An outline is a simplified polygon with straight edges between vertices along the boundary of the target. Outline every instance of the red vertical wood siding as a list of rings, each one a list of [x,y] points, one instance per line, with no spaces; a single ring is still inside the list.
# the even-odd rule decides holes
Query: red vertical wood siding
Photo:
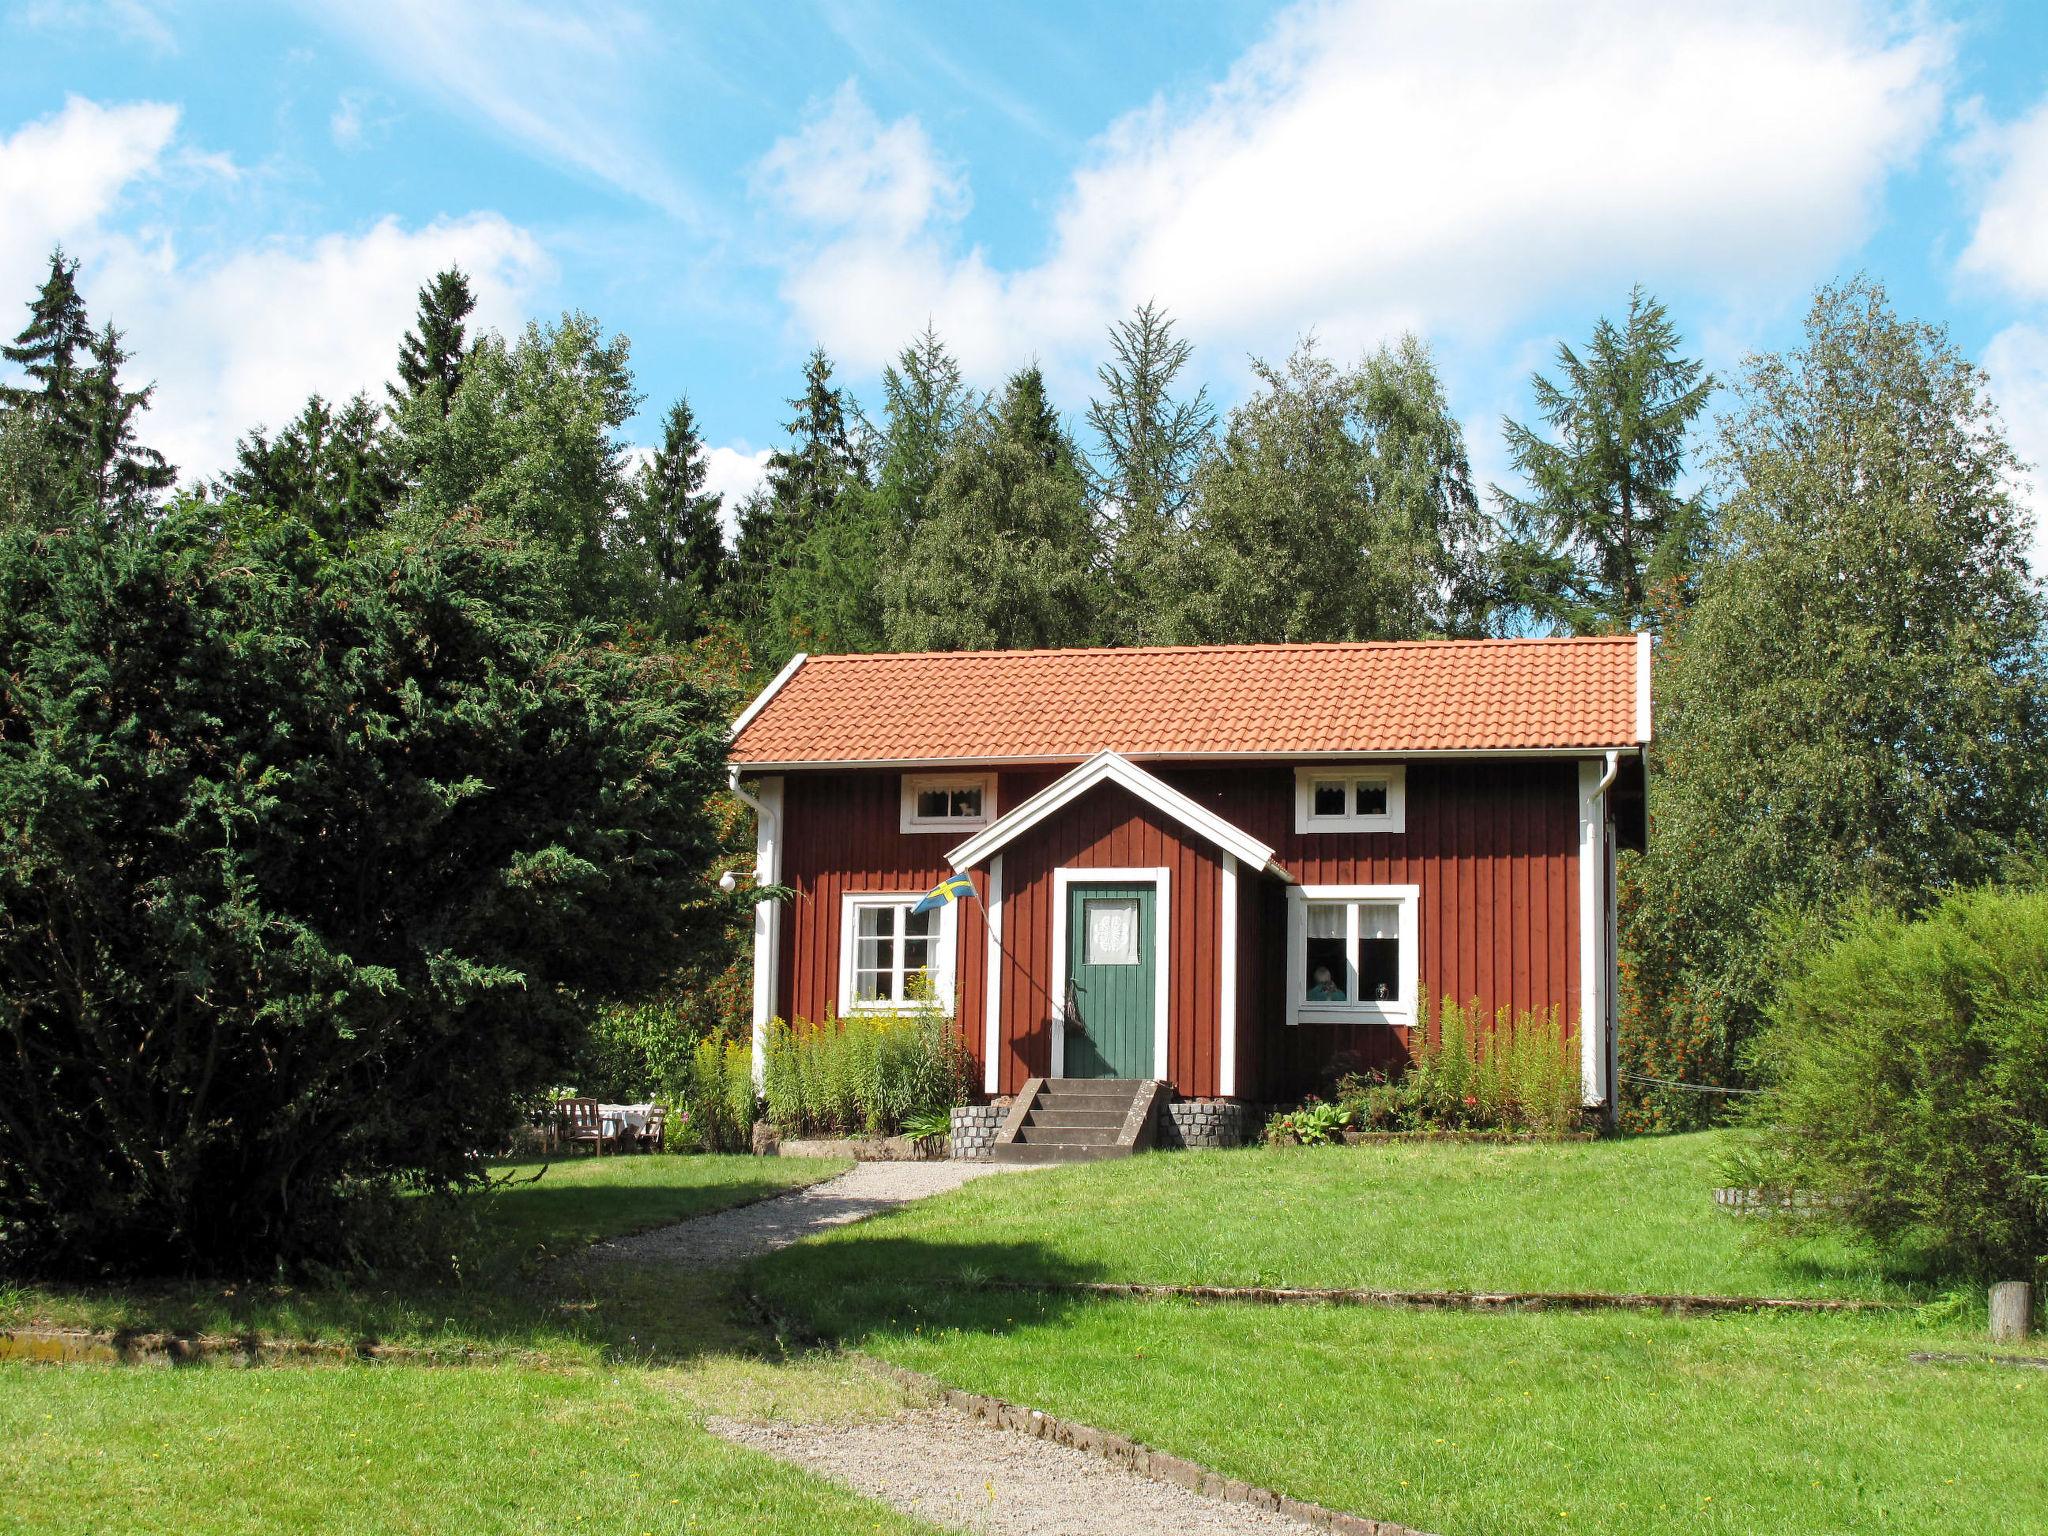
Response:
[[[1160,777],[1275,849],[1278,860],[1303,884],[1417,884],[1420,981],[1428,996],[1476,1004],[1483,1011],[1558,1008],[1569,1025],[1578,1010],[1577,765],[1561,760],[1412,763],[1407,770],[1405,833],[1295,835],[1293,765],[1157,768]],[[1004,849],[1002,1009],[997,1056],[999,1092],[1050,1069],[1053,870],[1062,867],[1167,867],[1171,872],[1170,937],[1162,973],[1169,987],[1169,1070],[1177,1091],[1198,1098],[1220,1093],[1220,853],[1117,785],[1092,791]],[[785,922],[776,1010],[784,1016],[823,1019],[836,1005],[841,896],[849,892],[923,890],[949,872],[943,856],[958,837],[899,831],[900,775],[892,770],[789,775],[785,795],[784,881],[796,893]],[[1272,875],[1240,867],[1236,1095],[1272,1101],[1297,1096],[1344,1067],[1393,1067],[1406,1057],[1408,1031],[1382,1027],[1285,1024],[1286,886]],[[982,905],[963,902],[958,915],[956,1018],[979,1088],[983,1074],[987,942]],[[1001,773],[998,808],[1009,809],[1059,776],[1053,769]]]
[[[926,891],[952,871],[944,856],[963,833],[905,833],[900,830],[901,776],[892,770],[789,775],[784,784],[782,882],[794,893],[781,917],[783,940],[774,1011],[781,1017],[818,1022],[837,1011],[842,896],[852,893]],[[954,1018],[971,1061],[970,1082],[980,1084],[987,970],[984,908],[979,901],[957,903]],[[986,869],[973,872],[978,893],[986,899]]]
[[[1276,849],[1276,858],[1303,884],[1417,884],[1419,985],[1428,996],[1475,1004],[1489,1018],[1496,1009],[1535,1010],[1557,1007],[1565,1024],[1574,1022],[1578,1005],[1577,764],[1569,760],[1414,763],[1407,768],[1405,831],[1399,834],[1295,834],[1293,768],[1161,773],[1163,778]],[[1268,876],[1240,886],[1241,970],[1249,982],[1238,1009],[1241,1050],[1238,1097],[1278,1101],[1321,1086],[1336,1070],[1397,1067],[1407,1056],[1409,1030],[1377,1025],[1289,1025],[1285,1023],[1286,931],[1285,886]]]

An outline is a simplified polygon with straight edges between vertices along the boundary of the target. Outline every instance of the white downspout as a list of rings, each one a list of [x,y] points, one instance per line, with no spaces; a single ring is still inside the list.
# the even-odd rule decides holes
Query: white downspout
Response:
[[[779,931],[777,903],[766,899],[756,901],[754,929],[754,968],[751,1019],[751,1070],[758,1090],[764,1079],[767,1026],[774,1013]],[[755,881],[758,886],[775,885],[779,879],[782,782],[778,777],[760,780],[760,796],[741,787],[739,767],[729,767],[729,786],[736,797],[753,810],[756,817],[756,852]]]

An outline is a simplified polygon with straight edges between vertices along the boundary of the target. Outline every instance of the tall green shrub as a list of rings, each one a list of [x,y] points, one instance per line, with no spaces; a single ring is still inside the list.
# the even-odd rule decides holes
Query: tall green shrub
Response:
[[[952,1108],[965,1093],[964,1060],[953,1024],[936,1007],[915,1007],[902,1011],[818,1023],[775,1021],[770,1025],[764,1087],[769,1116],[780,1129],[791,1134],[894,1134],[914,1115]]]
[[[677,1097],[681,1123],[690,1141],[706,1152],[736,1153],[749,1151],[758,1101],[752,1078],[752,1056],[750,1042],[732,1040],[721,1029],[697,1041]]]
[[[1823,1196],[1796,1208],[1806,1221],[1846,1225],[1894,1255],[1919,1254],[1946,1268],[1984,1278],[2023,1278],[2048,1255],[2048,892],[1980,889],[1949,896],[1920,921],[1866,908],[1850,916],[1783,982],[1748,1061],[1768,1087],[1750,1116],[1762,1132],[1757,1149],[1736,1173],[1743,1181]]]
[[[1563,1029],[1556,1009],[1516,1014],[1505,1008],[1498,1011],[1489,1030],[1482,1027],[1484,1014],[1444,999],[1437,1010],[1437,1029],[1433,1038],[1428,1030],[1429,1002],[1422,1000],[1412,1065],[1401,1084],[1410,1113],[1419,1125],[1525,1130],[1550,1136],[1577,1129],[1582,1120],[1582,1086],[1575,1034]]]
[[[566,1067],[591,1010],[638,994],[716,948],[737,905],[705,878],[718,846],[706,803],[721,782],[728,703],[666,657],[627,654],[567,620],[549,561],[471,518],[396,526],[337,553],[286,518],[227,539],[200,504],[137,527],[0,532],[0,1268],[79,1275],[118,1270],[264,1271],[290,1259],[347,1256],[349,1195],[383,1183],[452,1186],[479,1178],[475,1153],[500,1143]]]

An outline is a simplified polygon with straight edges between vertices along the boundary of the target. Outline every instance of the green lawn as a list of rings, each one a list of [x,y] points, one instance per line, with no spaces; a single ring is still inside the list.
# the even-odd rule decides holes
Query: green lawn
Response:
[[[815,1320],[876,1355],[959,1385],[1117,1431],[1298,1497],[1452,1536],[1519,1536],[1538,1531],[1634,1536],[1802,1536],[1826,1532],[1946,1531],[2037,1536],[2048,1524],[2048,1373],[1992,1367],[1933,1367],[1909,1363],[1912,1350],[1985,1348],[1890,1318],[1759,1316],[1681,1319],[1635,1314],[1475,1314],[1122,1301],[1066,1303],[1047,1297],[982,1293],[912,1297],[900,1286],[890,1296],[838,1290],[816,1298]]]
[[[284,1531],[373,1536],[407,1533],[538,1535],[542,1533],[765,1533],[769,1536],[931,1533],[932,1527],[707,1434],[688,1373],[350,1366],[264,1370],[0,1366],[0,1531],[50,1536],[163,1533],[167,1536],[239,1536]]]
[[[1585,1289],[1906,1297],[1916,1290],[1839,1243],[1783,1254],[1755,1241],[1755,1227],[1711,1207],[1725,1135],[1559,1146],[1424,1146],[1168,1155],[985,1181],[755,1263],[749,1282],[824,1333],[949,1382],[1113,1429],[1293,1495],[1455,1536],[1504,1536],[1533,1529],[1631,1534],[1949,1530],[2040,1532],[2048,1502],[2048,1374],[1980,1366],[1913,1365],[1914,1350],[1984,1353],[1982,1308],[1936,1306],[1870,1315],[1481,1314],[1091,1300],[930,1283],[1008,1277],[1486,1289]]]
[[[399,1275],[345,1286],[177,1284],[120,1288],[0,1286],[0,1326],[36,1322],[54,1325],[355,1342],[369,1340],[448,1351],[510,1351],[563,1361],[679,1354],[708,1344],[707,1327],[725,1313],[680,1304],[702,1281],[657,1281],[632,1271],[592,1275],[573,1263],[551,1264],[596,1239],[654,1227],[781,1192],[846,1170],[845,1160],[789,1158],[637,1156],[505,1165],[509,1180],[488,1193],[466,1198],[465,1220],[438,1220],[460,1260],[433,1281]]]
[[[926,1533],[933,1528],[708,1434],[702,1422],[713,1413],[830,1419],[892,1410],[898,1397],[871,1376],[834,1357],[764,1358],[758,1333],[734,1321],[722,1278],[559,1261],[588,1239],[658,1225],[829,1175],[846,1165],[823,1160],[650,1157],[556,1163],[540,1181],[511,1183],[479,1201],[460,1284],[393,1283],[352,1292],[325,1288],[176,1286],[129,1291],[19,1290],[0,1295],[0,1320],[262,1332],[341,1341],[376,1336],[452,1350],[464,1346],[530,1350],[516,1364],[137,1367],[0,1365],[0,1533],[162,1532],[208,1536],[291,1530],[355,1533],[658,1533],[756,1531],[772,1536],[835,1536],[839,1532]]]
[[[1911,1289],[1844,1243],[1818,1240],[1789,1255],[1759,1243],[1755,1224],[1717,1210],[1710,1199],[1731,1142],[1723,1133],[1582,1143],[1492,1146],[1439,1144],[1246,1150],[1142,1157],[980,1182],[816,1244],[799,1260],[817,1281],[888,1267],[914,1274],[1288,1286],[1636,1291],[1865,1298],[1907,1295]]]

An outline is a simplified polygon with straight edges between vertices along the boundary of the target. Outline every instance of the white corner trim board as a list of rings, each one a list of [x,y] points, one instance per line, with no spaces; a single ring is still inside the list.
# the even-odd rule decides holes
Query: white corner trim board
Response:
[[[779,973],[780,903],[763,898],[756,901],[754,910],[752,999],[751,1020],[753,1074],[757,1086],[764,1080],[767,1026],[775,1011],[775,982]],[[781,857],[780,830],[784,782],[779,776],[757,779],[750,790],[741,790],[736,771],[733,777],[733,788],[754,803],[756,819],[756,850],[755,877],[757,885],[773,885],[779,881]]]
[[[1274,850],[1114,751],[1099,752],[950,851],[947,857],[956,870],[967,870],[1099,784],[1108,782],[1117,784],[1254,869],[1271,869],[1283,879],[1292,878],[1276,863]]]
[[[990,861],[985,916],[987,936],[987,979],[985,991],[984,1066],[984,1091],[992,1096],[999,1092],[1002,997],[1003,856],[997,853]]]
[[[1218,1092],[1221,1097],[1232,1098],[1236,1092],[1237,1034],[1238,868],[1235,855],[1225,853],[1222,858],[1220,888],[1221,930],[1219,949],[1219,1050]]]
[[[729,739],[736,739],[747,726],[758,716],[808,659],[807,653],[799,652],[792,656],[776,676],[733,722],[729,732]]]
[[[1171,873],[1168,867],[1096,867],[1062,866],[1054,870],[1051,997],[1057,1011],[1063,1004],[1068,976],[1068,924],[1069,888],[1074,884],[1151,884],[1157,887],[1154,980],[1154,1078],[1169,1080],[1169,994],[1171,918]],[[1065,1076],[1065,1029],[1057,1012],[1051,1026],[1051,1077]]]
[[[1648,743],[1652,738],[1652,636],[1647,632],[1636,635],[1635,730],[1637,743]]]
[[[1599,791],[1605,765],[1598,759],[1581,760],[1578,778],[1579,831],[1578,852],[1578,958],[1580,1000],[1578,1026],[1581,1061],[1583,1103],[1591,1105],[1607,1101],[1605,1077],[1608,974],[1605,939],[1607,924],[1602,888],[1606,862],[1605,796]]]

